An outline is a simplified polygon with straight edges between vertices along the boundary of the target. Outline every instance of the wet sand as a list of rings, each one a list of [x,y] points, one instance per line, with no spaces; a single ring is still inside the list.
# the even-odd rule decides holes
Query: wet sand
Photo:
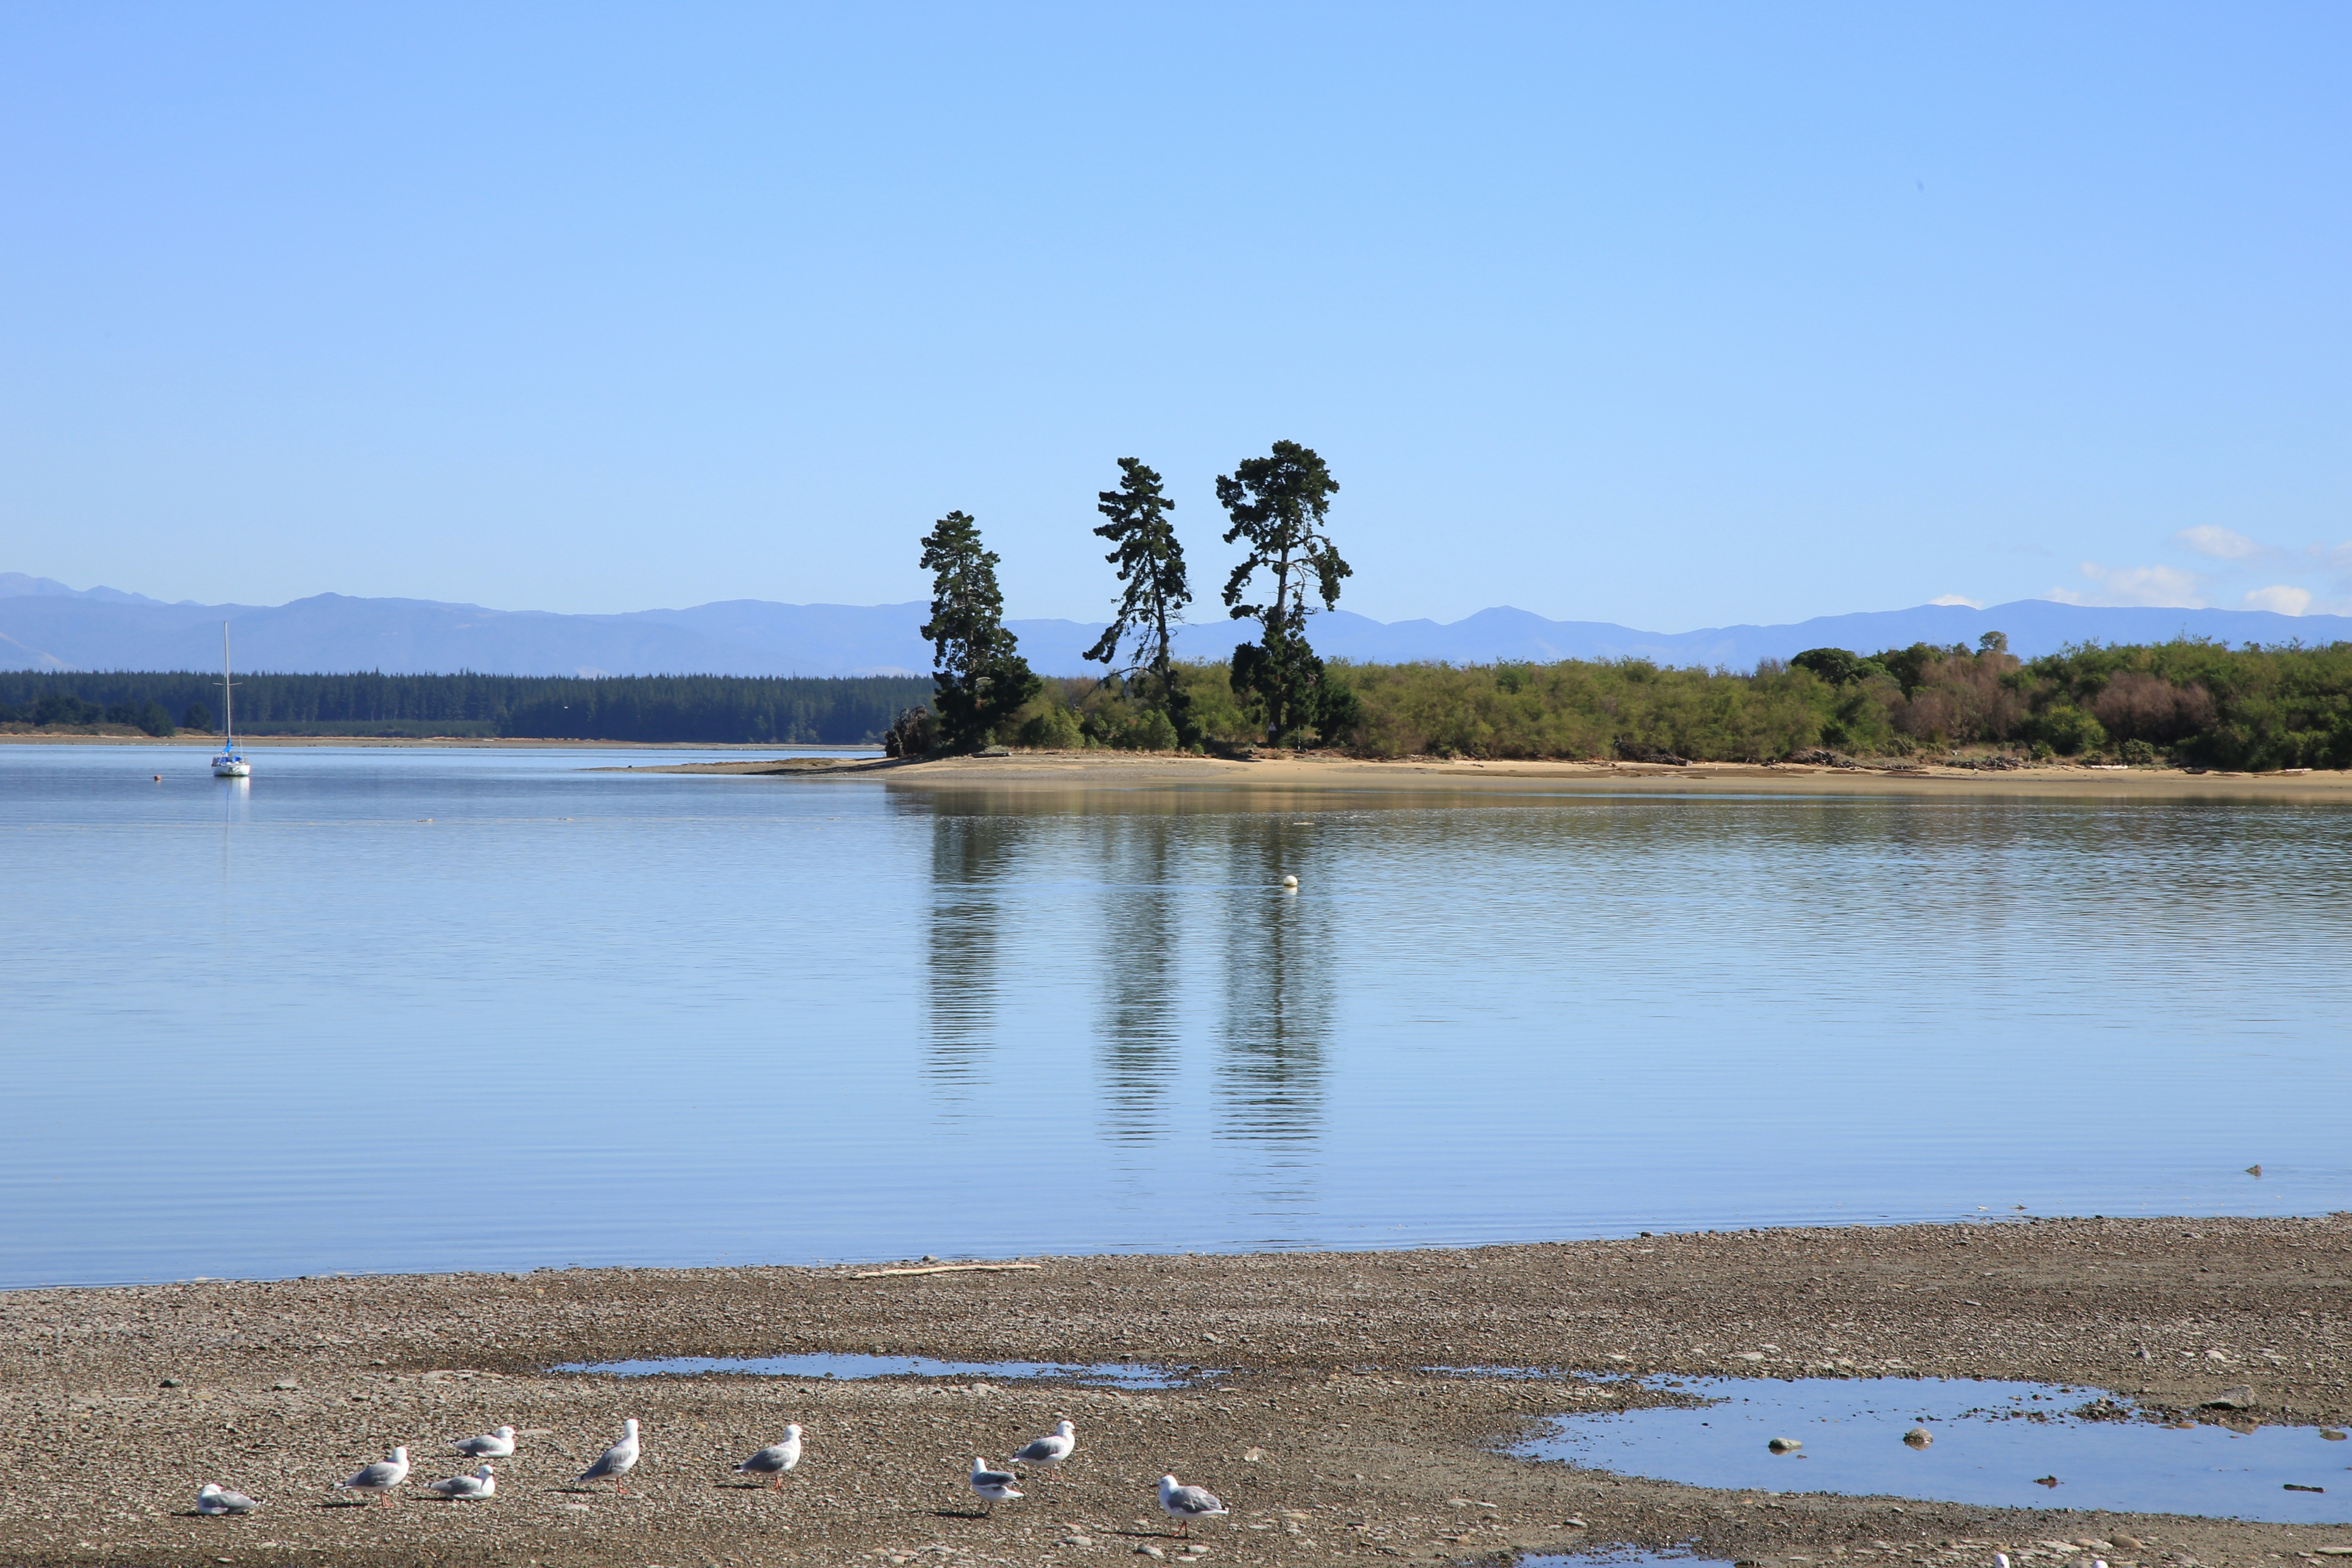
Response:
[[[2027,1564],[2061,1560],[2047,1544],[2093,1541],[2110,1563],[2247,1564],[2352,1542],[2352,1530],[1694,1489],[1516,1460],[1499,1452],[1548,1413],[1655,1399],[1619,1384],[1580,1395],[1560,1384],[1434,1376],[1437,1363],[1769,1377],[1843,1373],[2029,1378],[2114,1391],[2182,1412],[2235,1384],[2252,1385],[2257,1408],[2231,1421],[2352,1421],[2352,1215],[2312,1220],[2095,1220],[1685,1235],[1559,1245],[1375,1253],[1045,1258],[1031,1270],[859,1277],[873,1268],[577,1270],[21,1291],[0,1295],[0,1561],[11,1563],[1081,1563],[1181,1556],[1150,1490],[1165,1469],[1220,1492],[1234,1512],[1193,1530],[1213,1563],[1501,1562],[1510,1552],[1627,1543],[1778,1564],[1839,1560],[1987,1564],[1997,1547]],[[860,1383],[708,1377],[630,1381],[546,1373],[551,1363],[672,1355],[761,1356],[811,1351],[1206,1366],[1228,1374],[1164,1393],[964,1378]],[[420,1483],[465,1469],[446,1441],[507,1423],[528,1433],[491,1502],[343,1505],[328,1484],[404,1442]],[[962,1478],[975,1454],[994,1460],[1067,1415],[1081,1440],[1066,1474],[979,1519]],[[570,1484],[630,1415],[644,1422],[646,1457],[622,1496]],[[807,1457],[779,1494],[749,1486],[728,1468],[791,1422],[807,1427]],[[208,1479],[267,1500],[249,1519],[199,1519],[186,1510]]]
[[[633,772],[875,780],[897,788],[1022,793],[1080,790],[1186,791],[1248,789],[1346,794],[1392,792],[1420,796],[1510,797],[1626,793],[1706,795],[1872,795],[2104,798],[2124,800],[2256,799],[2352,801],[2352,773],[2329,770],[2256,774],[2153,768],[2106,769],[2053,764],[1995,772],[1920,764],[1844,768],[1797,764],[1693,763],[1685,766],[1595,762],[1364,761],[1337,756],[1270,754],[1250,761],[1106,752],[1025,752],[997,758],[961,757],[913,762],[874,759],[787,758],[637,766]]]

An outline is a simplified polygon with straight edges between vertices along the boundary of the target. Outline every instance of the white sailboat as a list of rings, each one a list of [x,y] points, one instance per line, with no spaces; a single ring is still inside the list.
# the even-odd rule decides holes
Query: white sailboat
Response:
[[[236,751],[233,735],[233,683],[230,678],[229,625],[224,621],[224,678],[223,742],[221,752],[212,759],[212,770],[215,777],[247,778],[251,773],[250,763]]]

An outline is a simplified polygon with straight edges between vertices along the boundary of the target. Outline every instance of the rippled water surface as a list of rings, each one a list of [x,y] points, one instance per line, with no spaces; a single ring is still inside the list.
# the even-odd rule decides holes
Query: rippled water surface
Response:
[[[580,752],[263,750],[250,785],[212,780],[193,751],[0,746],[5,1093],[0,1100],[0,1283],[629,1262],[678,1264],[1085,1251],[1449,1243],[1769,1224],[2051,1213],[2277,1213],[2352,1207],[2352,1145],[2341,1133],[2352,1074],[2352,811],[2315,805],[1947,799],[1487,797],[1462,805],[1391,793],[931,796],[861,783],[610,774]]]

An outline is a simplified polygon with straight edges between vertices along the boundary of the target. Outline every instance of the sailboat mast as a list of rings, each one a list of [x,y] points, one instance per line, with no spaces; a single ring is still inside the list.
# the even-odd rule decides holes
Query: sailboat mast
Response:
[[[230,678],[229,622],[224,621],[224,752],[233,751],[233,684]]]

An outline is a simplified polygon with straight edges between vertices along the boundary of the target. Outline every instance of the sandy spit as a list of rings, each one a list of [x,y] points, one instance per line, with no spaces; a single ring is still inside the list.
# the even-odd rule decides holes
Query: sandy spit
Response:
[[[1150,1490],[1165,1469],[1219,1491],[1234,1513],[1196,1528],[1211,1563],[1505,1562],[1512,1552],[1626,1543],[1800,1568],[1841,1560],[1987,1565],[1999,1548],[2027,1563],[2258,1564],[2352,1542],[2352,1530],[1702,1489],[1518,1461],[1497,1451],[1549,1413],[1647,1399],[1618,1384],[1578,1394],[1559,1384],[1433,1376],[1434,1363],[1779,1377],[1839,1373],[2036,1378],[2117,1392],[2185,1412],[2232,1384],[2251,1384],[2257,1408],[2231,1421],[2352,1420],[2352,1215],[2277,1220],[2075,1220],[1685,1235],[1569,1244],[1373,1253],[1040,1258],[1034,1270],[860,1277],[845,1268],[606,1269],[21,1290],[0,1299],[0,1562],[14,1563],[1088,1563],[1181,1557]],[[546,1373],[552,1363],[665,1355],[757,1356],[812,1350],[1220,1367],[1228,1374],[1166,1393],[971,1379],[825,1383],[709,1376],[632,1382]],[[419,1483],[464,1469],[447,1442],[505,1423],[526,1430],[493,1502],[344,1506],[328,1484],[404,1442]],[[1082,1442],[1065,1476],[976,1519],[962,1473],[1067,1415]],[[624,1497],[570,1484],[629,1415],[644,1423],[646,1457]],[[751,1489],[729,1468],[792,1421],[807,1427],[807,1457],[780,1494]],[[188,1510],[205,1479],[265,1499],[253,1517],[207,1520]]]
[[[1606,763],[1369,761],[1313,755],[1271,755],[1250,761],[1099,752],[1024,752],[999,758],[960,757],[924,762],[794,758],[638,766],[629,772],[876,780],[895,787],[950,791],[1032,792],[1116,790],[1178,793],[1260,788],[1290,795],[1317,792],[1357,797],[1389,792],[1412,795],[1425,805],[1449,795],[1479,804],[1591,794],[1863,795],[2016,797],[2026,796],[2155,800],[2233,798],[2352,802],[2352,772],[2323,771],[2252,774],[2154,768],[2111,770],[2053,764],[1994,773],[1938,766],[1843,768],[1705,763],[1680,766]]]

